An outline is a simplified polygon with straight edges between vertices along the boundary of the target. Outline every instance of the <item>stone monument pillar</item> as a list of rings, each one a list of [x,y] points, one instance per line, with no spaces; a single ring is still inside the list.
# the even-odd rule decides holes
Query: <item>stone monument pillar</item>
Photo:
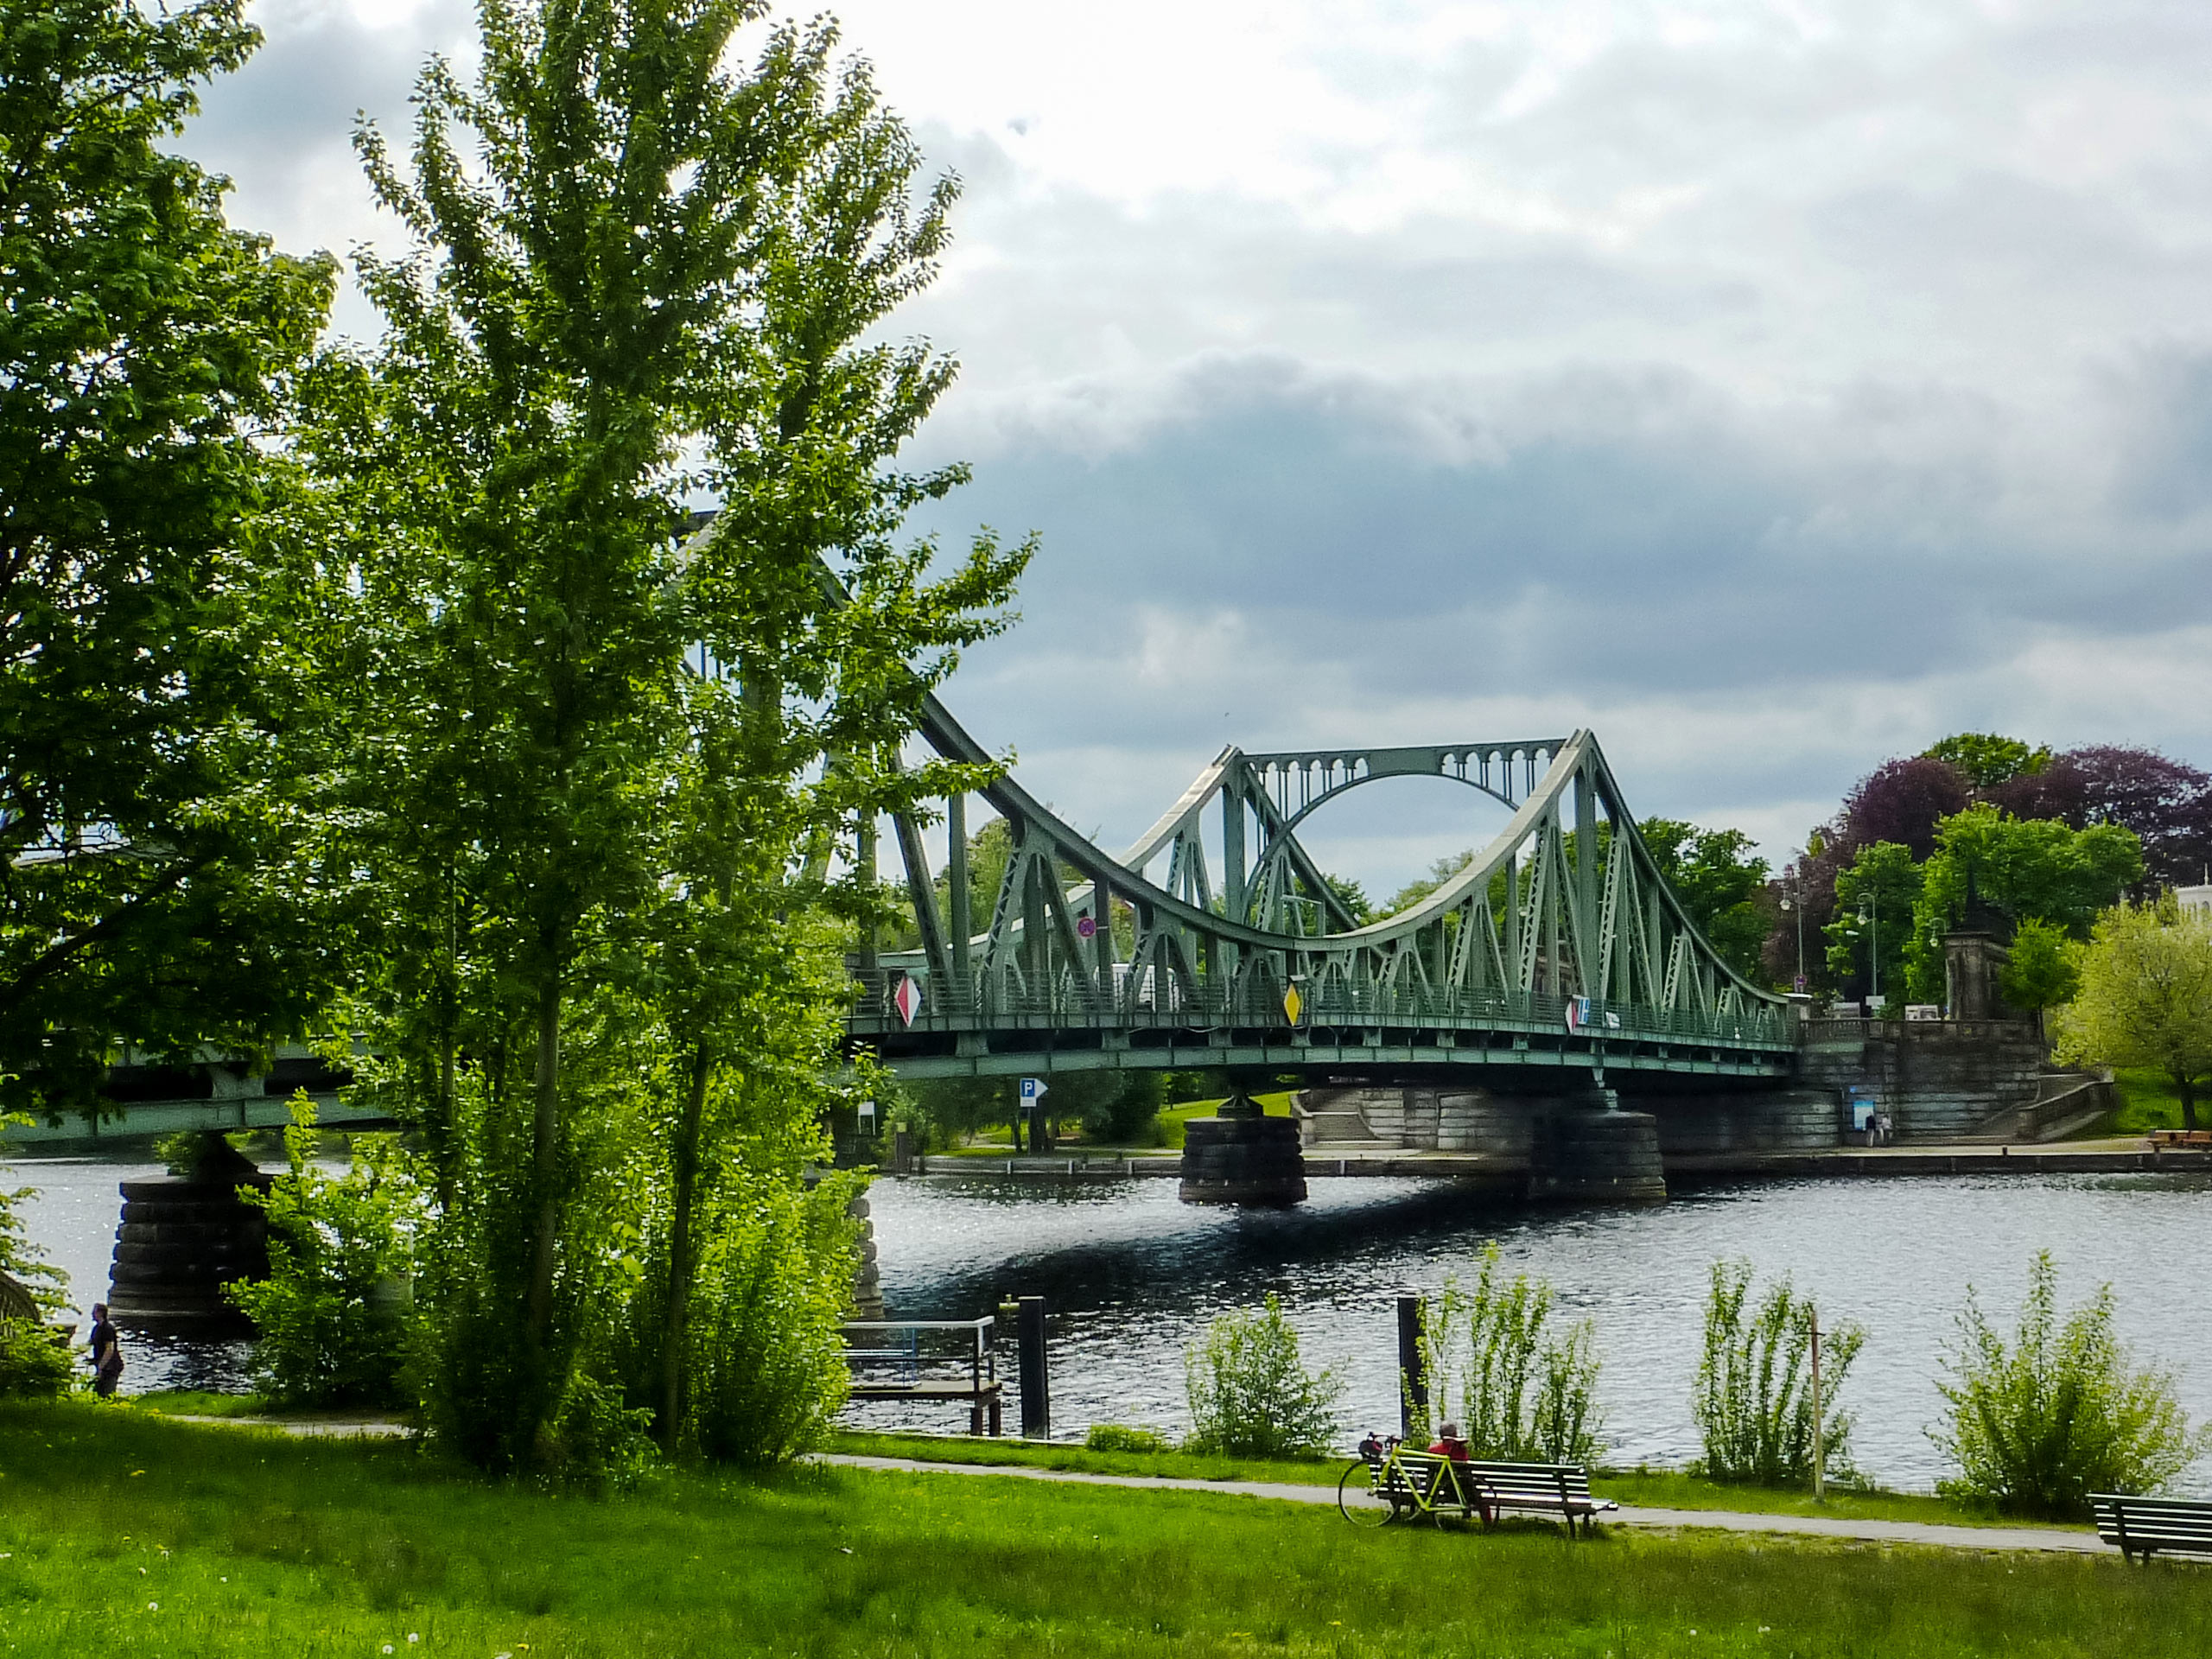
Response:
[[[1993,931],[1967,928],[1947,933],[1944,937],[1948,1017],[1954,1020],[1983,1020],[2006,1017],[1998,985],[1998,973],[2009,960],[2009,951]]]

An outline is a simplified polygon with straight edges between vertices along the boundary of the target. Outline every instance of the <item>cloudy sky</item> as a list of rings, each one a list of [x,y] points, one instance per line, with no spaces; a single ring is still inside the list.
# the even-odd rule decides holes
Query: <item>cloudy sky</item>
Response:
[[[2056,743],[2139,741],[2212,765],[2212,9],[2166,0],[1527,0],[1527,3],[1211,0],[1077,7],[1001,0],[846,0],[838,15],[935,162],[965,180],[956,252],[906,321],[965,365],[923,458],[971,460],[976,479],[935,527],[1042,532],[1018,631],[970,656],[948,699],[986,745],[1015,749],[1024,781],[1112,844],[1133,836],[1227,741],[1251,749],[1597,732],[1636,809],[1744,828],[1778,858],[1874,763],[1965,728]],[[397,239],[369,211],[345,141],[354,110],[393,118],[426,51],[467,51],[468,12],[448,0],[262,0],[264,52],[211,96],[188,147],[237,180],[234,215],[298,248]],[[1491,827],[1447,785],[1395,785],[1314,826],[1324,859],[1383,892]]]

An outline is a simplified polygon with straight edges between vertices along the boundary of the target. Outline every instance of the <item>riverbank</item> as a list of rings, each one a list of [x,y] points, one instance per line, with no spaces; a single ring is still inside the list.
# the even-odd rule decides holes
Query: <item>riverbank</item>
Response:
[[[1549,1525],[1485,1534],[1408,1529],[1359,1534],[1325,1508],[1217,1496],[820,1468],[667,1477],[629,1495],[594,1501],[487,1484],[398,1446],[304,1440],[78,1403],[0,1408],[0,1646],[26,1656],[113,1652],[239,1656],[455,1653],[481,1656],[768,1655],[1294,1654],[1402,1659],[1410,1655],[1955,1655],[2200,1654],[2212,1639],[2202,1569],[2035,1554],[1975,1554],[1694,1532],[1644,1536],[1618,1529],[1573,1545]]]
[[[1847,1147],[1796,1152],[1745,1152],[1669,1158],[1663,1166],[1669,1184],[1764,1179],[1895,1179],[1929,1176],[2167,1173],[2212,1173],[2212,1147],[2162,1147],[2139,1136],[2087,1142]],[[1103,1150],[1032,1156],[970,1150],[918,1157],[902,1178],[1087,1181],[1179,1177],[1180,1153]],[[1446,1179],[1516,1191],[1529,1172],[1526,1160],[1496,1153],[1439,1151],[1365,1146],[1333,1149],[1324,1146],[1307,1150],[1303,1161],[1307,1178]]]

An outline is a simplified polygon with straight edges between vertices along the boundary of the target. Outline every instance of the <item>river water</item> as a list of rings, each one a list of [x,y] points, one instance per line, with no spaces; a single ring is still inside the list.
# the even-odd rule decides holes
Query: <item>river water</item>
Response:
[[[1688,1192],[1651,1207],[1526,1206],[1475,1198],[1446,1185],[1361,1178],[1313,1179],[1308,1203],[1287,1211],[1239,1211],[1180,1205],[1172,1179],[1066,1184],[937,1177],[880,1179],[871,1194],[885,1295],[897,1316],[972,1319],[1021,1294],[1048,1300],[1054,1434],[1066,1437],[1098,1421],[1185,1430],[1182,1356],[1215,1315],[1279,1296],[1312,1363],[1336,1366],[1344,1375],[1344,1437],[1396,1424],[1395,1296],[1402,1289],[1437,1292],[1452,1274],[1471,1280],[1479,1252],[1494,1241],[1507,1268],[1548,1278],[1565,1317],[1592,1319],[1605,1368],[1600,1386],[1611,1462],[1681,1465],[1697,1453],[1688,1404],[1710,1265],[1719,1257],[1748,1257],[1764,1279],[1785,1274],[1818,1297],[1826,1322],[1852,1318],[1868,1332],[1842,1401],[1858,1420],[1852,1448],[1862,1471],[1886,1485],[1926,1489],[1944,1471],[1924,1430],[1940,1416],[1941,1355],[1971,1284],[2009,1332],[2033,1253],[2053,1252],[2064,1306],[2110,1281],[2117,1290],[2119,1329],[2140,1357],[2174,1368],[2193,1421],[2212,1421],[2212,1321],[2206,1319],[2212,1179],[2180,1175],[1930,1178],[1753,1183]],[[102,1293],[118,1216],[117,1182],[159,1175],[148,1163],[24,1160],[9,1184],[36,1190],[22,1211],[33,1238],[66,1270],[80,1310]],[[236,1381],[242,1351],[168,1348],[133,1343],[132,1389]],[[963,1408],[855,1407],[855,1421],[963,1427]],[[2212,1493],[2210,1459],[2183,1484]]]

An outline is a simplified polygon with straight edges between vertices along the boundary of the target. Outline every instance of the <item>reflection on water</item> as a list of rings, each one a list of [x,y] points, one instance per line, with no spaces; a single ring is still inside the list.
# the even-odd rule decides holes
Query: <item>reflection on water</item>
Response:
[[[1748,1256],[1764,1276],[1786,1273],[1818,1297],[1827,1319],[1854,1318],[1869,1331],[1844,1399],[1856,1417],[1855,1454],[1867,1474],[1890,1485],[1928,1487],[1942,1471],[1923,1430],[1939,1416],[1938,1359],[1970,1282],[2007,1324],[2037,1249],[2052,1249],[2069,1301],[2108,1280],[2118,1287],[2120,1330],[2140,1354],[2176,1366],[2193,1418],[2212,1420],[2212,1348],[2199,1255],[2212,1213],[2212,1183],[2200,1177],[2127,1176],[1789,1181],[1690,1192],[1655,1208],[1528,1208],[1413,1181],[1315,1179],[1309,1204],[1294,1211],[1243,1213],[1181,1205],[1171,1180],[1078,1185],[937,1179],[879,1181],[871,1194],[886,1295],[898,1314],[974,1318],[1014,1294],[1043,1294],[1052,1312],[1053,1428],[1063,1436],[1099,1420],[1185,1429],[1181,1356],[1211,1317],[1278,1294],[1313,1362],[1339,1366],[1348,1378],[1346,1439],[1367,1425],[1395,1427],[1394,1295],[1402,1288],[1434,1291],[1495,1240],[1509,1269],[1548,1276],[1568,1319],[1593,1318],[1605,1367],[1601,1390],[1616,1462],[1682,1463],[1697,1452],[1688,1408],[1707,1274],[1715,1258]],[[957,1409],[925,1416],[870,1404],[854,1408],[857,1421],[958,1426]]]
[[[2176,1367],[2192,1418],[2212,1421],[2212,1325],[2204,1317],[2203,1246],[2212,1218],[2212,1180],[2190,1176],[2123,1175],[1798,1181],[1691,1192],[1659,1206],[1616,1209],[1505,1205],[1430,1183],[1358,1179],[1314,1179],[1310,1203],[1292,1211],[1243,1212],[1180,1205],[1172,1179],[1070,1185],[938,1178],[880,1180],[871,1192],[886,1298],[898,1315],[974,1319],[1014,1294],[1042,1294],[1051,1311],[1054,1431],[1065,1436],[1101,1420],[1185,1429],[1181,1356],[1211,1317],[1280,1295],[1313,1362],[1339,1366],[1349,1380],[1344,1438],[1395,1422],[1394,1295],[1402,1288],[1434,1291],[1495,1240],[1509,1268],[1548,1276],[1567,1318],[1593,1318],[1605,1367],[1601,1390],[1616,1462],[1682,1463],[1697,1451],[1688,1409],[1707,1274],[1715,1258],[1740,1255],[1816,1294],[1828,1319],[1857,1319],[1870,1333],[1847,1389],[1859,1465],[1884,1484],[1926,1488],[1942,1471],[1923,1430],[1939,1416],[1938,1358],[1970,1282],[2008,1327],[2035,1250],[2052,1250],[2069,1302],[2109,1280],[2117,1288],[2120,1330],[2139,1353]],[[103,1294],[119,1208],[118,1182],[161,1174],[150,1162],[53,1160],[19,1162],[10,1184],[37,1189],[23,1211],[32,1236],[68,1274],[79,1315]],[[190,1350],[132,1340],[130,1389],[237,1382],[244,1354],[239,1344]],[[899,1408],[856,1406],[856,1421],[962,1426],[957,1406],[900,1417]],[[2199,1467],[2191,1489],[2212,1493],[2212,1468]]]

